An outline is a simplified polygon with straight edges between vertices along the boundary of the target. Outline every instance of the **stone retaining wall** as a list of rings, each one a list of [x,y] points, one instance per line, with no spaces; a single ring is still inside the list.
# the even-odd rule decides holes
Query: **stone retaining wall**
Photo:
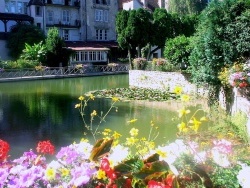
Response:
[[[179,72],[168,72],[152,71],[134,70],[130,70],[129,73],[129,85],[131,86],[145,88],[157,89],[162,90],[166,90],[173,91],[174,87],[179,86],[183,88],[184,93],[191,94],[195,94],[206,95],[207,92],[205,91],[201,88],[197,88],[196,85],[192,84],[188,81],[188,75],[185,75]]]
[[[197,88],[194,84],[192,84],[188,81],[188,77],[178,72],[166,72],[152,71],[134,70],[130,70],[129,73],[129,85],[132,86],[144,88],[148,88],[164,90],[168,89],[169,91],[173,91],[174,87],[177,86],[181,86],[183,89],[184,93],[200,95],[200,96],[207,97],[207,93],[208,93],[205,89],[201,88]],[[239,90],[235,88],[233,93],[234,97],[234,99],[232,107],[232,113],[241,112],[245,113],[247,115],[248,119],[247,126],[248,133],[250,136],[250,96],[243,96]],[[219,102],[220,100],[220,105],[225,109],[224,96],[221,92]]]

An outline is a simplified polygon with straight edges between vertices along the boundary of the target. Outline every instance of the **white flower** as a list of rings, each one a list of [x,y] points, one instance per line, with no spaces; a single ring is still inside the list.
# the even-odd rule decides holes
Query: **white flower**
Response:
[[[56,170],[60,168],[61,166],[61,164],[57,161],[53,160],[48,164],[47,168],[52,168]]]
[[[242,168],[239,172],[237,176],[238,181],[242,188],[249,188],[250,184],[250,166],[248,166],[244,164],[240,166],[242,166]]]
[[[231,163],[230,163],[226,154],[223,154],[218,151],[219,150],[213,149],[212,152],[212,157],[215,163],[222,167],[226,167],[230,166]]]
[[[127,157],[129,153],[128,148],[122,146],[120,145],[116,145],[118,146],[112,147],[112,151],[109,157],[109,160],[113,162],[111,163],[115,166],[116,165]]]

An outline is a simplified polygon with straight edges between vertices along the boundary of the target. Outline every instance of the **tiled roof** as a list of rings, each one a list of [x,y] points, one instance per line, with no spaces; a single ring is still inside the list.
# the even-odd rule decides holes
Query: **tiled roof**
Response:
[[[118,43],[114,41],[65,41],[66,47],[74,49],[95,49],[112,48],[116,48],[118,47]]]

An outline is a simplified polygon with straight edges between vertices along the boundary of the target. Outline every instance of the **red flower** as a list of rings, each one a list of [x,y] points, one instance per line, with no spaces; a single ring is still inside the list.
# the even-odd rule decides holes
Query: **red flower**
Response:
[[[38,153],[46,154],[50,154],[53,155],[55,151],[55,147],[51,144],[49,140],[47,141],[41,141],[39,142],[37,147],[36,149]]]
[[[172,188],[173,181],[175,177],[173,174],[168,174],[165,180],[166,186],[166,188]]]
[[[5,160],[7,157],[8,153],[10,149],[10,147],[8,143],[0,139],[0,162]]]
[[[104,171],[105,171],[106,175],[112,180],[116,179],[116,175],[114,170],[110,167],[110,164],[107,158],[103,158],[101,162],[100,169]]]
[[[150,180],[148,183],[148,188],[169,188],[167,187],[163,184],[163,183],[155,181],[156,180]]]

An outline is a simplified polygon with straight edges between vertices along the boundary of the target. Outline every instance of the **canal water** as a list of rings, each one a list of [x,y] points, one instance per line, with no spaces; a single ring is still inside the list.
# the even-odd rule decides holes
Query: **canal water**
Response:
[[[79,102],[78,97],[89,91],[114,88],[123,87],[129,87],[128,78],[127,74],[115,75],[88,77],[45,80],[24,81],[4,83],[0,83],[0,138],[11,144],[10,158],[12,159],[21,156],[23,152],[31,149],[35,149],[38,141],[49,139],[56,147],[57,152],[63,146],[67,146],[75,141],[79,142],[81,138],[86,138],[93,140],[89,135],[85,135],[86,129],[83,124],[79,111],[74,106]],[[171,141],[175,138],[177,130],[176,126],[179,122],[174,118],[178,115],[176,111],[180,106],[175,102],[158,102],[136,101],[116,102],[117,110],[113,109],[108,115],[104,123],[102,123],[99,129],[101,131],[105,128],[109,128],[122,134],[122,140],[125,140],[126,136],[131,128],[138,128],[140,137],[147,137],[150,129],[150,122],[153,121],[155,125],[159,126],[159,135],[156,141],[161,144]],[[110,107],[111,103],[111,99],[100,99],[96,98],[94,101],[90,101],[85,112],[86,118],[86,122],[90,122],[90,113],[95,109],[99,115],[102,110],[105,113]],[[136,123],[130,124],[127,122],[132,119],[137,119]]]

